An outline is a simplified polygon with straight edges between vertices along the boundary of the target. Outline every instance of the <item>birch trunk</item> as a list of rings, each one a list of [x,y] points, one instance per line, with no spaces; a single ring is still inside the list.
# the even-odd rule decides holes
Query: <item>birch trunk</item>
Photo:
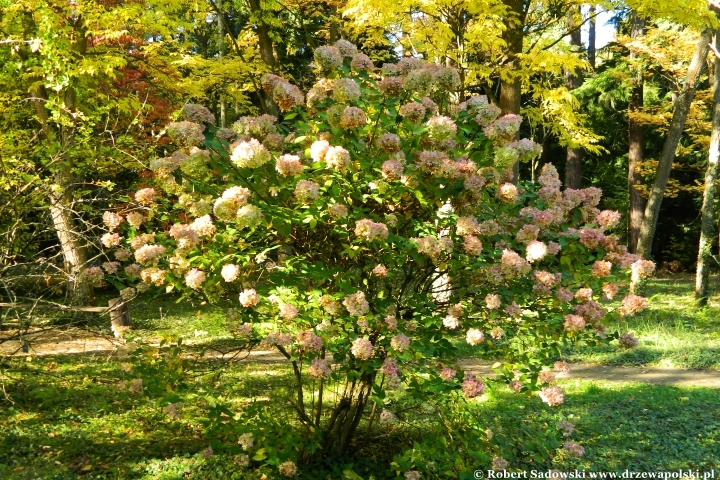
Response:
[[[709,293],[709,281],[710,263],[713,259],[711,250],[715,231],[715,219],[714,210],[715,186],[718,174],[718,162],[720,155],[720,59],[714,57],[714,105],[711,138],[705,181],[702,207],[701,212],[701,231],[697,264],[695,294],[697,307],[703,307],[707,305]],[[716,48],[720,47],[720,39],[716,33],[715,40]]]

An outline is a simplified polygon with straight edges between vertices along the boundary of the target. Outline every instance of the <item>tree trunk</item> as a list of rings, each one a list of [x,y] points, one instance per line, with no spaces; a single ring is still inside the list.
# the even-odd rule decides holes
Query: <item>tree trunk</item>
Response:
[[[109,299],[108,304],[112,330],[116,336],[121,337],[128,328],[132,327],[132,323],[127,304],[121,297]]]
[[[54,228],[58,237],[64,261],[64,270],[68,277],[68,294],[73,305],[92,305],[94,301],[92,287],[84,276],[84,271],[87,261],[84,245],[76,229],[73,216],[71,190],[71,173],[67,167],[60,167],[55,176],[55,183],[51,189],[50,200],[50,211]]]
[[[709,293],[709,281],[710,263],[712,259],[712,244],[715,233],[714,228],[715,219],[714,210],[715,186],[718,173],[718,162],[720,155],[720,59],[714,57],[714,106],[711,137],[705,181],[702,207],[701,212],[701,231],[697,264],[695,294],[697,307],[703,307],[707,305]],[[716,33],[715,40],[716,48],[720,47],[720,39]]]
[[[514,72],[520,68],[520,61],[517,55],[522,53],[523,49],[525,14],[523,0],[504,0],[505,4],[509,10],[504,22],[505,29],[502,36],[507,45],[507,59],[506,67],[509,71],[510,78],[502,83],[500,89],[500,107],[502,115],[511,114],[520,114],[521,106],[522,80],[519,74]],[[519,162],[513,166],[513,181],[517,183],[519,176]]]
[[[218,0],[218,17],[217,21],[218,35],[218,55],[221,60],[225,55],[225,40],[224,23],[222,17],[224,14],[222,0]],[[222,129],[226,127],[226,114],[227,106],[222,89],[219,93],[219,97],[220,116],[219,125]]]
[[[645,201],[637,187],[641,183],[642,179],[638,171],[639,166],[644,158],[644,128],[637,120],[633,118],[633,114],[641,112],[644,104],[644,90],[643,67],[637,66],[632,94],[628,106],[628,137],[629,141],[628,162],[629,214],[629,235],[628,248],[631,253],[636,253],[639,233],[645,207]],[[634,40],[644,34],[645,20],[634,13],[631,35]],[[635,54],[633,53],[631,58],[635,58]]]
[[[581,149],[568,147],[566,157],[565,188],[579,189],[582,188],[582,166],[583,152]],[[583,80],[581,71],[566,71],[566,84],[569,90],[575,90],[581,86]],[[578,29],[570,34],[570,43],[572,50],[578,52],[582,49],[581,30]],[[571,30],[575,27],[576,23],[575,15],[580,15],[578,6],[577,11],[569,13],[567,17],[568,29]]]
[[[251,12],[256,19],[256,30],[258,37],[258,42],[260,57],[272,72],[277,72],[279,67],[274,54],[273,42],[270,36],[270,28],[263,18],[264,13],[260,4],[260,0],[248,0]],[[261,103],[265,112],[274,116],[279,117],[280,113],[278,106],[276,105],[271,96],[261,90],[257,93],[260,97]]]
[[[660,156],[654,184],[648,200],[640,230],[637,249],[637,253],[646,258],[650,255],[654,235],[662,201],[677,147],[683,132],[687,115],[694,96],[699,78],[705,66],[709,46],[713,33],[710,29],[705,29],[701,35],[689,68],[687,77],[681,93],[675,103],[673,115],[667,138]]]
[[[589,11],[589,15],[591,19],[589,23],[588,45],[587,52],[588,58],[588,62],[594,70],[596,66],[596,22],[595,18],[596,12],[596,5],[591,5]]]
[[[74,142],[74,116],[70,117],[68,122],[59,127],[52,120],[47,106],[49,98],[47,91],[42,85],[31,89],[31,93],[37,116],[48,144],[60,142],[60,154],[52,163],[53,183],[50,189],[49,198],[51,219],[57,235],[63,257],[64,269],[68,279],[68,296],[72,305],[94,305],[94,289],[84,274],[87,262],[85,242],[77,229],[74,216],[72,191],[74,182],[71,161],[67,155]],[[81,19],[76,19],[74,25],[78,39],[74,46],[79,55],[83,55],[87,48],[87,35]],[[64,110],[72,114],[77,110],[77,97],[74,87],[68,86],[65,90],[63,96]]]
[[[371,393],[374,380],[374,376],[363,376],[360,380],[346,384],[345,390],[339,402],[333,411],[329,422],[325,430],[326,449],[339,454],[346,453],[361,420]]]
[[[340,27],[337,14],[338,13],[338,9],[336,5],[330,5],[329,8],[330,12],[329,25],[329,43],[333,44],[341,38],[339,33]]]

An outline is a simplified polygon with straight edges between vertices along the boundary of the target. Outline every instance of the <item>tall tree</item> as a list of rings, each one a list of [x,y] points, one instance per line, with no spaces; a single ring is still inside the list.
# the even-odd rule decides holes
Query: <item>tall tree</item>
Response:
[[[715,52],[713,74],[714,80],[713,115],[708,162],[706,171],[702,206],[701,211],[701,231],[697,264],[695,294],[696,302],[699,307],[707,305],[709,293],[709,277],[712,254],[711,250],[715,233],[715,214],[714,210],[715,194],[715,187],[717,179],[720,154],[720,59],[718,51],[720,47],[720,37],[716,32],[715,39]]]
[[[566,157],[565,186],[567,188],[578,189],[582,188],[582,169],[583,153],[582,149],[568,146]],[[580,29],[576,27],[582,17],[581,14],[581,5],[570,11],[567,17],[568,29],[570,32],[570,47],[576,52],[581,52],[583,48]],[[583,81],[581,69],[577,68],[575,70],[566,70],[566,79],[568,90],[574,90],[580,87]]]
[[[637,187],[642,180],[639,171],[639,166],[644,157],[644,128],[637,118],[637,114],[642,111],[644,99],[644,90],[643,67],[641,63],[636,62],[632,91],[628,106],[628,137],[629,141],[628,160],[629,215],[629,237],[628,248],[630,252],[635,253],[645,206],[645,200]],[[645,20],[633,12],[632,16],[631,39],[638,39],[644,34]],[[636,60],[637,54],[631,51],[631,61]]]
[[[156,88],[172,90],[174,69],[157,44],[149,45],[148,38],[173,38],[181,21],[170,25],[167,18],[188,9],[177,2],[162,6],[166,15],[162,20],[155,14],[155,2],[149,2],[152,8],[134,3],[108,5],[102,1],[75,2],[18,0],[0,9],[0,82],[3,91],[0,95],[0,110],[13,110],[21,112],[12,116],[0,115],[0,155],[20,156],[32,164],[37,187],[47,193],[47,206],[63,260],[71,301],[75,303],[93,302],[92,283],[85,273],[88,263],[88,226],[78,211],[83,202],[78,202],[78,187],[101,183],[102,175],[127,163],[127,156],[121,152],[128,131],[139,135],[129,148],[138,149],[148,115],[154,105],[151,93]],[[25,142],[17,142],[25,130],[36,130]],[[118,19],[125,19],[126,24],[118,23]]]
[[[671,170],[676,150],[684,129],[685,123],[700,77],[705,66],[710,41],[714,32],[707,27],[702,32],[698,41],[687,75],[685,83],[675,102],[672,120],[659,160],[653,186],[648,199],[640,229],[636,252],[643,257],[649,256],[660,210],[661,205]]]
[[[590,17],[588,33],[588,45],[587,49],[588,57],[588,62],[593,70],[596,66],[596,19],[597,11],[595,5],[591,5],[589,9],[589,17]]]

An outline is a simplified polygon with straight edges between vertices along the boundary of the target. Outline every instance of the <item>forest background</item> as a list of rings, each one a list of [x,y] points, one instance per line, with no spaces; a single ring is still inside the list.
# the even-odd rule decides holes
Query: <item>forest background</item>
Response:
[[[170,2],[53,2],[7,1],[0,5],[0,91],[1,223],[3,269],[25,264],[38,257],[49,259],[41,275],[65,272],[75,276],[98,250],[92,241],[98,211],[114,201],[115,195],[142,180],[148,159],[165,154],[163,127],[188,102],[210,106],[224,127],[244,115],[279,112],[261,90],[258,79],[265,71],[280,74],[306,90],[315,82],[312,48],[344,37],[358,44],[378,66],[410,55],[460,69],[462,85],[458,100],[472,94],[486,95],[506,113],[521,113],[526,120],[522,134],[543,145],[542,157],[519,170],[520,178],[534,179],[545,162],[556,165],[569,188],[599,186],[604,192],[603,206],[623,213],[621,233],[634,253],[644,216],[658,221],[639,250],[668,271],[695,270],[702,222],[701,213],[713,113],[714,55],[706,46],[716,22],[712,6],[696,0],[669,3],[645,1],[588,3],[570,0],[548,2],[496,1],[381,2],[374,0],[281,2],[253,0],[192,2],[177,0]],[[665,187],[659,179],[661,205],[652,215],[644,215],[649,194],[664,170],[670,175]],[[668,135],[678,99],[687,104],[687,120]],[[595,41],[597,28],[614,38],[598,49]],[[701,55],[700,70],[688,72],[694,52]],[[714,250],[718,240],[707,235]]]

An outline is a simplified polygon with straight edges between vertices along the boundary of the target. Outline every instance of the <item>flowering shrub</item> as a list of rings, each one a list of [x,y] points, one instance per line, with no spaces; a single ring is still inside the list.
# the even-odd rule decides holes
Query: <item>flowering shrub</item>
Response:
[[[234,298],[238,306],[229,313],[246,345],[277,349],[292,365],[296,383],[292,404],[300,423],[314,432],[324,451],[345,452],[362,422],[374,422],[368,404],[387,406],[387,391],[463,395],[470,400],[483,394],[487,381],[462,372],[449,337],[460,337],[487,357],[504,359],[497,381],[508,383],[515,392],[536,393],[548,406],[560,405],[565,397],[548,372],[559,347],[569,342],[606,336],[602,321],[609,315],[630,315],[647,306],[642,297],[628,297],[617,314],[600,303],[616,295],[618,278],[630,271],[640,277],[652,273],[651,265],[632,255],[608,232],[620,220],[616,212],[598,211],[599,189],[563,190],[554,166],[545,165],[536,185],[510,183],[513,163],[537,157],[541,148],[529,139],[516,140],[522,118],[501,113],[482,96],[474,96],[457,106],[449,102],[450,95],[460,82],[456,70],[408,58],[377,71],[367,57],[345,42],[316,49],[315,62],[323,75],[306,95],[278,76],[264,75],[261,84],[285,114],[282,122],[268,115],[241,118],[230,132],[214,127],[210,113],[195,105],[185,120],[167,127],[179,149],[173,155],[153,161],[154,184],[136,192],[132,212],[110,212],[103,217],[109,231],[102,241],[125,266],[112,266],[114,282],[139,290],[177,291],[210,299]],[[243,456],[263,446],[247,435],[266,438],[251,423],[239,422],[221,435],[230,443],[244,442]],[[297,458],[262,456],[252,458],[275,465],[279,474],[290,477],[303,467]],[[580,455],[583,449],[571,443],[567,450]]]

